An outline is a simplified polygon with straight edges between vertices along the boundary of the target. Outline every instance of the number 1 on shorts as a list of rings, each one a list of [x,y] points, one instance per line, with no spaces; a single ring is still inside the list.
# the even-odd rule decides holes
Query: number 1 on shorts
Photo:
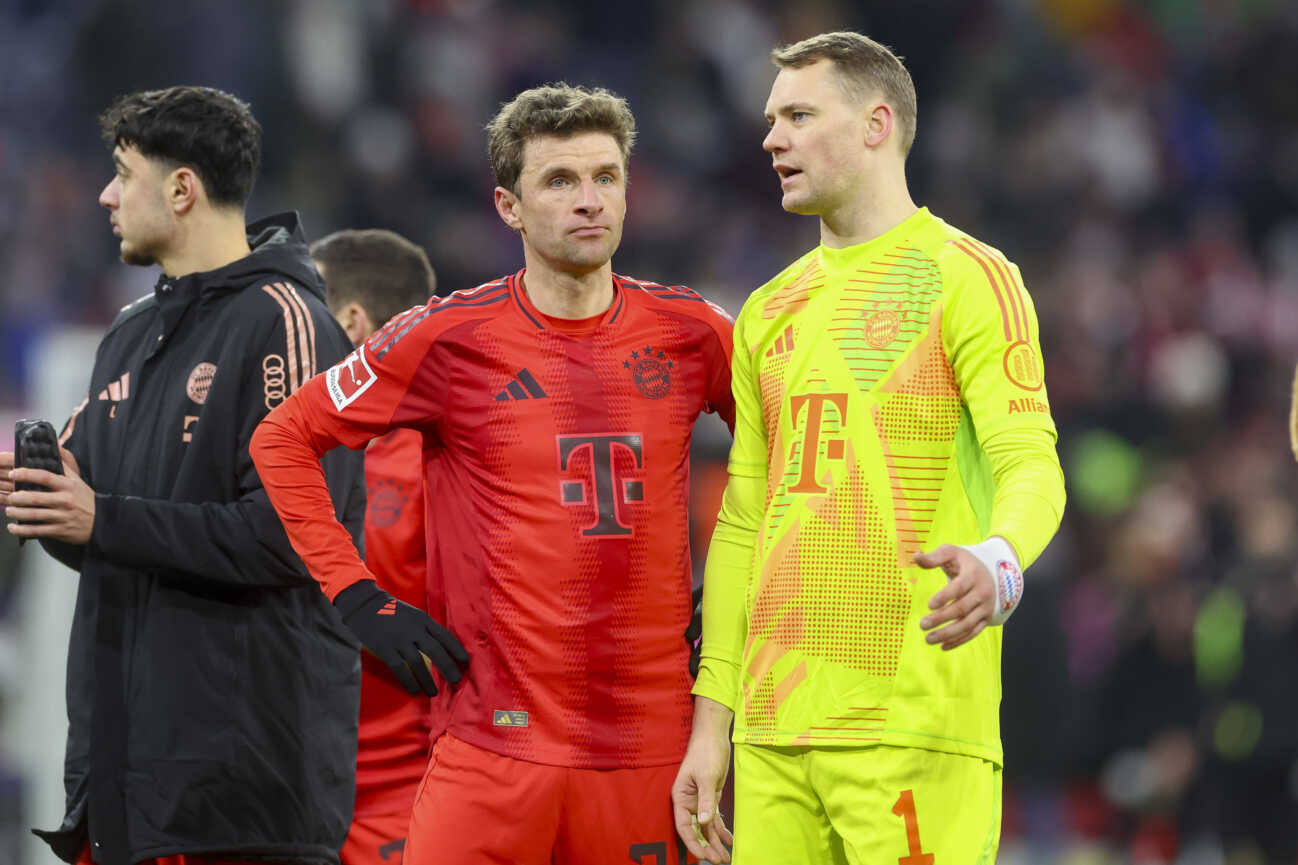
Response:
[[[898,865],[934,865],[934,855],[930,853],[923,853],[919,835],[918,824],[912,790],[903,790],[892,809],[894,814],[904,819],[906,827],[909,855],[898,858]]]

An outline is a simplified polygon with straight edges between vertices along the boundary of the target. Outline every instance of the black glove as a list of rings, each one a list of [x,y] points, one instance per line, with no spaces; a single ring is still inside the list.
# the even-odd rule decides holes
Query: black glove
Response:
[[[684,638],[691,649],[689,660],[689,671],[692,678],[697,678],[700,662],[702,623],[702,601],[703,589],[701,585],[692,590],[691,599],[694,605],[690,623],[684,634]]]
[[[455,683],[462,679],[458,665],[469,661],[467,652],[455,636],[421,610],[394,598],[371,580],[363,580],[339,592],[334,602],[345,623],[364,646],[387,665],[406,690],[413,695],[422,692],[430,697],[439,693],[423,657],[434,665],[448,682]]]

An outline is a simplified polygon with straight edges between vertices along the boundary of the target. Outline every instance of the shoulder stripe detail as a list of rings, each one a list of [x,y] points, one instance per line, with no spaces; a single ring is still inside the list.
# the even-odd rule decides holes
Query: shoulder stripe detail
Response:
[[[1017,309],[1018,321],[1021,326],[1020,339],[1028,339],[1030,332],[1027,310],[1027,301],[1025,297],[1025,290],[1020,281],[1016,279],[1008,264],[1007,260],[1002,254],[976,239],[972,237],[968,239],[991,260],[1001,275],[1012,305]]]
[[[952,241],[960,250],[979,264],[992,288],[1001,310],[1004,336],[1007,342],[1015,341],[1011,331],[1011,314],[1006,305],[1006,298],[1002,292],[1000,281],[981,253],[967,245],[962,238]],[[1014,313],[1016,329],[1017,327],[1017,309]]]
[[[289,376],[289,393],[295,392],[306,379],[301,376],[304,365],[310,359],[300,355],[309,355],[309,342],[304,341],[304,334],[300,333],[300,312],[291,306],[280,284],[265,284],[260,288],[271,297],[280,307],[284,322],[286,342],[286,365]]]
[[[76,407],[71,414],[58,440],[60,446],[64,446],[73,433],[78,416],[84,410],[88,403],[89,397],[88,394]]]
[[[408,319],[418,314],[426,308],[427,304],[417,306],[413,307],[403,312],[399,313],[387,322],[378,330],[376,335],[369,341],[376,345],[383,340],[389,335],[400,328]]]
[[[493,305],[505,301],[509,295],[502,284],[501,290],[479,296],[475,295],[470,298],[459,298],[453,295],[441,301],[435,305],[431,304],[416,308],[409,313],[394,320],[381,332],[372,337],[368,345],[378,360],[382,360],[408,332],[425,319],[437,313],[451,310]]]
[[[680,299],[701,302],[708,302],[698,292],[685,286],[666,286],[662,284],[623,277],[621,279],[623,287],[639,290],[654,297],[664,299]]]

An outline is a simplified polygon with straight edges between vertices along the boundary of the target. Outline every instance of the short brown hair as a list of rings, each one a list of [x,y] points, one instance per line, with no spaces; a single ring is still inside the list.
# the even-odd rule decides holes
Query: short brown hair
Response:
[[[874,91],[880,91],[895,113],[903,158],[909,153],[915,137],[917,114],[917,98],[912,78],[901,59],[886,46],[858,33],[850,31],[838,31],[818,35],[772,50],[771,61],[779,68],[800,68],[821,60],[829,60],[835,65],[844,94],[851,100],[864,101]]]
[[[523,166],[524,148],[528,139],[539,136],[565,137],[584,132],[603,132],[613,136],[620,150],[625,169],[635,138],[635,121],[626,100],[603,88],[590,89],[559,82],[523,91],[503,105],[486,127],[488,134],[488,151],[497,184],[519,195],[518,182]]]
[[[311,257],[325,270],[327,306],[335,314],[347,304],[355,302],[362,306],[376,327],[380,327],[399,313],[426,302],[435,292],[436,277],[424,250],[395,232],[382,229],[347,229],[333,233],[313,243],[310,248]]]

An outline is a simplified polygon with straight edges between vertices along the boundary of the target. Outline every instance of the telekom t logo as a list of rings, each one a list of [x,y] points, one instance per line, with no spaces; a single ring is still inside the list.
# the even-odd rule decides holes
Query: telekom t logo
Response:
[[[632,528],[622,523],[617,516],[619,508],[630,502],[643,501],[643,483],[639,480],[623,479],[614,472],[618,452],[630,453],[636,469],[643,468],[642,437],[639,433],[617,434],[563,435],[557,437],[560,471],[569,477],[576,455],[589,453],[589,468],[576,479],[561,481],[561,498],[565,505],[579,505],[591,503],[589,492],[592,488],[597,521],[582,532],[586,536],[612,536],[632,534]]]
[[[805,422],[802,426],[802,455],[801,472],[797,484],[789,488],[789,492],[819,494],[826,494],[828,490],[817,482],[817,468],[822,419],[826,402],[832,404],[838,411],[840,427],[846,424],[847,403],[848,395],[844,393],[814,393],[791,396],[790,403],[792,422],[796,431],[803,406],[807,408]],[[831,438],[826,440],[826,458],[831,459],[842,459],[844,454],[844,438]]]

